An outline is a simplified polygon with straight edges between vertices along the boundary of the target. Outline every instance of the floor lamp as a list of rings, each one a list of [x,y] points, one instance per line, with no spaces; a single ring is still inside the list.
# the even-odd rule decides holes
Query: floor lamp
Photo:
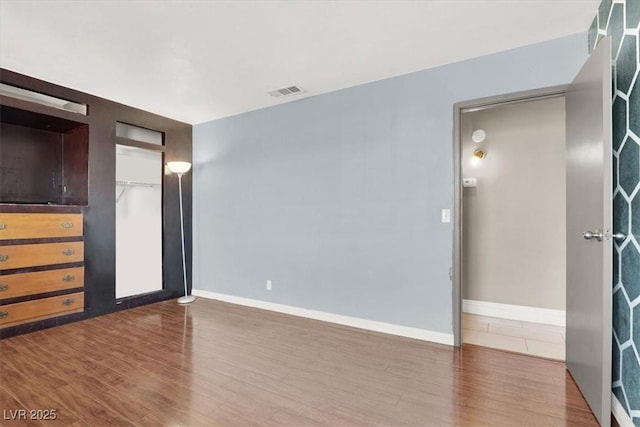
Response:
[[[180,213],[181,234],[182,264],[184,288],[184,296],[178,298],[177,302],[180,304],[188,304],[195,301],[196,297],[192,295],[188,295],[187,284],[187,276],[186,263],[185,248],[184,225],[183,205],[182,188],[182,176],[191,169],[191,163],[180,161],[167,162],[167,168],[172,172],[178,175],[179,183]]]

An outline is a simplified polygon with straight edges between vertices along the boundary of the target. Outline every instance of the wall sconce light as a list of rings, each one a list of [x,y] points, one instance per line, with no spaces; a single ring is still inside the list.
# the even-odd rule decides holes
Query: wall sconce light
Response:
[[[485,158],[486,157],[486,153],[482,150],[480,149],[476,149],[473,153],[474,158],[481,160]]]

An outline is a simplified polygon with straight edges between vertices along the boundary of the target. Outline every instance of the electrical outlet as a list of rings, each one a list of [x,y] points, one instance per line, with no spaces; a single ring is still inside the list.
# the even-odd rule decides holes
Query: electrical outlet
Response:
[[[266,283],[266,290],[271,291],[272,289],[272,282],[271,280],[267,280]]]

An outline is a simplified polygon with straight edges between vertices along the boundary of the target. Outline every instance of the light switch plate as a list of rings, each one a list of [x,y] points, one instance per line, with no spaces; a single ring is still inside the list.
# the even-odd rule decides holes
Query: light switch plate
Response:
[[[463,178],[463,187],[468,188],[473,187],[477,187],[477,178]]]
[[[450,223],[451,221],[451,210],[449,209],[442,209],[441,212],[441,222],[444,223]]]

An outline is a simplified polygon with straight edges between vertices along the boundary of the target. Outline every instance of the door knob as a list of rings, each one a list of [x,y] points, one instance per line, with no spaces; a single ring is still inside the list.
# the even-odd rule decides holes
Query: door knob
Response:
[[[626,238],[627,237],[626,234],[622,233],[615,233],[610,236],[615,240],[620,241],[624,241]]]
[[[603,234],[601,230],[598,229],[594,231],[587,231],[583,232],[583,235],[584,239],[588,240],[592,240],[594,239],[598,241],[602,241],[603,237]]]

